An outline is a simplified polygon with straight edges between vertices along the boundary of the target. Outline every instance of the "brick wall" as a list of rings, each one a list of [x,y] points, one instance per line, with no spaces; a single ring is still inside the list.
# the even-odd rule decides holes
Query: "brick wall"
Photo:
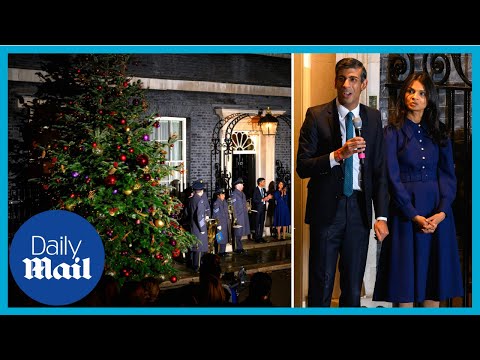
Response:
[[[257,108],[273,108],[290,109],[290,98],[229,94],[171,91],[147,91],[147,97],[149,104],[149,111],[157,112],[162,116],[187,117],[187,132],[188,136],[187,147],[187,182],[200,178],[210,182],[211,176],[210,154],[212,147],[212,135],[215,124],[220,120],[213,109],[220,104],[239,106],[243,106],[248,109]],[[291,144],[291,132],[286,123],[280,120],[276,140],[276,159],[280,160],[285,164],[290,164]]]
[[[129,69],[133,75],[141,77],[207,81],[285,87],[289,87],[291,82],[290,59],[268,56],[243,54],[239,55],[227,54],[188,54],[184,55],[166,54],[156,54],[140,55],[132,56],[132,63]],[[223,106],[241,106],[249,109],[264,108],[285,109],[290,114],[291,97],[264,96],[200,92],[147,90],[146,94],[149,105],[148,113],[158,113],[162,116],[187,117],[187,182],[200,178],[210,181],[211,175],[210,157],[212,132],[219,119],[214,111],[214,107]],[[23,134],[24,120],[21,115],[24,110],[17,106],[18,96],[33,96],[38,84],[9,81],[9,188],[18,186],[26,178],[25,171],[28,160]],[[276,158],[291,167],[291,131],[283,120],[280,120],[276,142]],[[52,61],[52,55],[16,54],[9,56],[9,67],[40,70],[41,61]],[[61,55],[53,55],[53,59],[60,59]]]

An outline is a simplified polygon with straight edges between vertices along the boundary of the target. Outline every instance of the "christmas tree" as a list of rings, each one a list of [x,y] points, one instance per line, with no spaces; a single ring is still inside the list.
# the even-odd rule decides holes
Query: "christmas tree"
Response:
[[[166,143],[149,140],[154,126],[160,126],[154,115],[146,114],[148,107],[141,81],[133,81],[127,74],[128,55],[97,55],[57,56],[56,60],[43,66],[43,72],[39,74],[43,81],[32,104],[26,106],[30,108],[30,123],[36,138],[33,142],[34,153],[33,157],[43,164],[43,176],[36,178],[51,201],[51,209],[63,209],[74,212],[85,218],[96,228],[104,243],[105,251],[105,272],[114,275],[122,283],[127,279],[138,280],[148,275],[176,282],[177,278],[173,260],[197,242],[196,238],[182,228],[177,220],[182,208],[181,202],[170,194],[171,188],[159,182],[173,171],[185,171],[180,167],[173,167],[166,163],[166,148],[174,146],[176,135],[172,134]]]

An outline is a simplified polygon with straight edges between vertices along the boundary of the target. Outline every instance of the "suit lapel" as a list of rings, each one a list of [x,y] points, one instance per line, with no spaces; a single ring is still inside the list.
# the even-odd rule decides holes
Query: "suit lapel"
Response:
[[[338,110],[336,106],[336,100],[334,99],[331,104],[331,105],[329,109],[329,114],[328,121],[333,141],[333,146],[334,150],[340,148],[342,145],[342,140],[339,122]]]

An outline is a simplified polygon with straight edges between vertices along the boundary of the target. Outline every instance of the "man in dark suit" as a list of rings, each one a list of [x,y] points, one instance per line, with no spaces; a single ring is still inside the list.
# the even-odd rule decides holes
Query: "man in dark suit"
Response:
[[[296,171],[301,178],[309,178],[305,222],[310,225],[309,282],[308,305],[312,307],[330,307],[338,256],[340,256],[339,263],[341,296],[339,305],[343,307],[359,307],[363,277],[365,269],[369,238],[372,221],[372,199],[376,217],[374,229],[377,238],[381,240],[388,235],[387,219],[388,199],[388,192],[384,158],[383,132],[380,112],[360,103],[360,94],[367,86],[367,72],[362,63],[356,59],[346,58],[339,61],[336,65],[335,87],[337,91],[337,98],[329,103],[309,108],[300,132]],[[359,117],[362,121],[361,134],[353,135],[353,123],[358,123]]]
[[[257,178],[257,186],[254,191],[253,196],[253,202],[252,207],[255,212],[256,210],[255,219],[255,243],[265,243],[266,241],[263,237],[264,226],[265,222],[266,208],[266,204],[272,197],[272,195],[267,193],[265,189],[265,178]]]

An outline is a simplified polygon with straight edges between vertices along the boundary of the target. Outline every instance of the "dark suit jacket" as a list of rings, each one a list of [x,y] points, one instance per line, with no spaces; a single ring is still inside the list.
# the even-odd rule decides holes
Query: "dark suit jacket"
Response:
[[[338,112],[335,99],[332,102],[309,108],[300,132],[296,171],[301,178],[309,178],[305,222],[309,224],[313,223],[323,225],[328,225],[332,223],[335,215],[338,201],[343,192],[343,164],[331,168],[329,156],[331,152],[342,147],[342,142]],[[366,227],[371,228],[372,220],[372,199],[375,209],[375,215],[387,217],[388,205],[388,189],[386,171],[384,159],[385,155],[382,124],[380,112],[361,104],[360,109],[360,116],[362,120],[362,136],[366,141],[365,163],[362,170],[363,188],[365,199],[364,219]]]
[[[254,190],[252,202],[252,208],[260,212],[263,211],[265,211],[266,207],[266,204],[263,204],[262,200],[263,196],[260,191],[259,187],[257,185]],[[265,193],[266,195],[266,192],[264,188]]]

